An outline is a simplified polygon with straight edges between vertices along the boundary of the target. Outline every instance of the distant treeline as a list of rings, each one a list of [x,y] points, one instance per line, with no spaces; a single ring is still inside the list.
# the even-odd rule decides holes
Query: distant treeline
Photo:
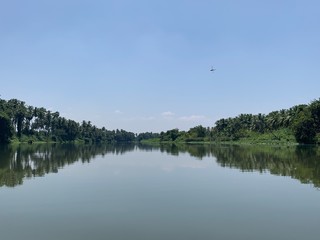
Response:
[[[25,102],[15,99],[7,100],[0,99],[0,143],[6,143],[16,140],[22,142],[44,141],[65,142],[82,141],[88,143],[113,142],[126,142],[135,141],[135,134],[124,130],[107,130],[105,127],[99,128],[94,125],[89,121],[83,121],[80,123],[60,116],[59,112],[52,112],[42,107],[41,108],[26,105]]]
[[[154,135],[154,141],[167,142],[190,142],[213,141],[237,141],[266,142],[270,141],[277,142],[294,142],[308,144],[319,143],[320,137],[320,99],[312,101],[309,105],[297,105],[290,108],[271,112],[267,115],[263,114],[259,114],[255,115],[251,114],[240,114],[239,116],[231,118],[224,118],[216,121],[215,126],[210,128],[206,128],[200,125],[190,129],[189,131],[179,131],[178,129],[174,129],[164,132],[162,132],[158,135]],[[149,140],[152,135],[150,134],[146,136]]]
[[[320,99],[312,101],[309,105],[297,105],[287,109],[283,109],[279,111],[273,111],[266,115],[262,114],[255,115],[249,114],[242,114],[235,118],[221,119],[217,121],[214,130],[214,135],[218,138],[226,138],[237,139],[245,137],[249,135],[253,132],[260,134],[271,133],[283,130],[288,133],[293,133],[295,140],[299,143],[304,143],[309,144],[317,142],[317,136],[320,132]],[[280,138],[275,133],[273,138]]]
[[[283,109],[279,111],[274,111],[267,114],[241,114],[237,117],[220,119],[216,122],[214,127],[209,127],[197,126],[185,131],[174,129],[159,133],[148,132],[137,134],[123,130],[107,130],[105,127],[101,128],[92,125],[90,121],[83,121],[80,123],[60,116],[59,112],[52,112],[42,107],[40,108],[26,105],[25,102],[16,99],[6,100],[0,99],[0,143],[6,143],[17,140],[21,142],[32,141],[43,141],[66,142],[81,141],[87,143],[144,141],[171,142],[205,142],[237,141],[266,142],[270,141],[281,142],[293,142],[311,144],[320,142],[320,99],[314,100],[309,104],[296,105],[288,109]]]

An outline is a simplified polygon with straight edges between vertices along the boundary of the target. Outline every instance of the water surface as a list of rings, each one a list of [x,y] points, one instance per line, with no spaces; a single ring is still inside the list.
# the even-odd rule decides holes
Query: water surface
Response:
[[[320,209],[320,149],[313,147],[248,147],[215,145],[211,146],[185,145],[181,146],[169,145],[156,147],[130,145],[110,146],[42,145],[23,145],[12,147],[1,147],[0,152],[0,235],[1,239],[93,239],[131,239],[282,239],[319,239],[320,235],[319,223]]]

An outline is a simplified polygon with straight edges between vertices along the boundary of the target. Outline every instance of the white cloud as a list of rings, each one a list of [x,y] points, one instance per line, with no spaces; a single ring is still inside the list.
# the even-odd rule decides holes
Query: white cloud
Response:
[[[142,120],[148,121],[155,120],[155,117],[151,116],[147,117],[141,117],[141,121]]]
[[[172,118],[175,114],[173,112],[167,111],[160,114],[165,118],[168,119]]]
[[[206,119],[208,118],[203,115],[192,115],[190,116],[184,116],[179,118],[179,120],[186,121],[195,121],[204,120],[208,120]]]
[[[151,116],[143,117],[143,116],[141,117],[132,117],[122,118],[123,121],[151,121],[156,119],[155,117]]]
[[[123,114],[123,112],[119,110],[115,110],[115,114]]]

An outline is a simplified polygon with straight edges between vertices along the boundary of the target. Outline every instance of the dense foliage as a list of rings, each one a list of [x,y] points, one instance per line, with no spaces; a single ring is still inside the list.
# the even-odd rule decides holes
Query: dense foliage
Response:
[[[134,133],[121,130],[115,130],[111,131],[104,128],[99,128],[91,124],[91,121],[83,121],[80,123],[60,116],[59,112],[52,112],[42,107],[40,108],[28,106],[22,101],[15,99],[7,100],[0,99],[0,143],[8,143],[12,138],[16,138],[20,141],[48,141],[63,142],[82,141],[88,143],[111,142],[126,142],[135,140],[135,135]]]
[[[253,133],[259,133],[261,134],[268,133],[272,134],[274,139],[281,140],[281,137],[275,133],[285,130],[289,133],[291,132],[295,137],[295,138],[298,143],[316,143],[316,134],[320,133],[320,99],[312,101],[309,105],[300,105],[294,106],[289,109],[283,109],[279,111],[274,111],[266,115],[262,114],[255,115],[249,114],[242,114],[234,118],[222,119],[218,120],[214,129],[213,130],[215,139],[232,140],[237,140],[249,136]]]
[[[134,133],[123,130],[108,130],[105,128],[99,128],[95,126],[89,121],[83,121],[80,123],[74,121],[60,116],[59,112],[52,112],[42,107],[40,108],[28,106],[22,101],[16,99],[6,100],[0,99],[0,143],[6,143],[13,139],[17,139],[20,141],[43,141],[70,142],[78,140],[88,143],[111,142],[121,142],[151,140],[166,142],[200,142],[205,141],[209,142],[214,141],[249,141],[263,142],[270,141],[307,143],[305,144],[319,143],[320,135],[320,100],[315,100],[308,104],[297,105],[290,108],[271,112],[268,114],[241,114],[237,117],[223,118],[217,121],[214,127],[206,128],[200,125],[192,128],[187,131],[179,131],[179,129],[172,129],[165,132],[157,133],[148,132],[135,135]]]
[[[139,141],[151,139],[159,138],[160,134],[159,133],[145,132],[146,133],[142,133],[138,134],[136,139],[138,140],[136,141]]]
[[[10,120],[6,114],[0,112],[0,143],[8,143],[10,138],[11,138],[12,134],[12,130],[10,122]]]
[[[266,115],[262,114],[252,115],[254,114],[240,114],[239,116],[231,118],[223,118],[215,122],[215,127],[211,128],[205,128],[201,126],[197,126],[187,131],[180,131],[176,129],[169,130],[165,132],[160,133],[159,141],[164,142],[176,141],[189,142],[214,141],[239,141],[247,139],[250,139],[251,141],[261,139],[262,142],[268,141],[289,142],[295,141],[299,143],[315,143],[319,141],[320,129],[320,99],[312,101],[309,105],[298,105],[286,110],[274,111]]]

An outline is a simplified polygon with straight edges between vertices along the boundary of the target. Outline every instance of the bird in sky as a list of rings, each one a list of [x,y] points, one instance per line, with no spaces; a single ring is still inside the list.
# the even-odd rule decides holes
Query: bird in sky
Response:
[[[215,68],[211,67],[210,71],[213,72],[216,70]]]

